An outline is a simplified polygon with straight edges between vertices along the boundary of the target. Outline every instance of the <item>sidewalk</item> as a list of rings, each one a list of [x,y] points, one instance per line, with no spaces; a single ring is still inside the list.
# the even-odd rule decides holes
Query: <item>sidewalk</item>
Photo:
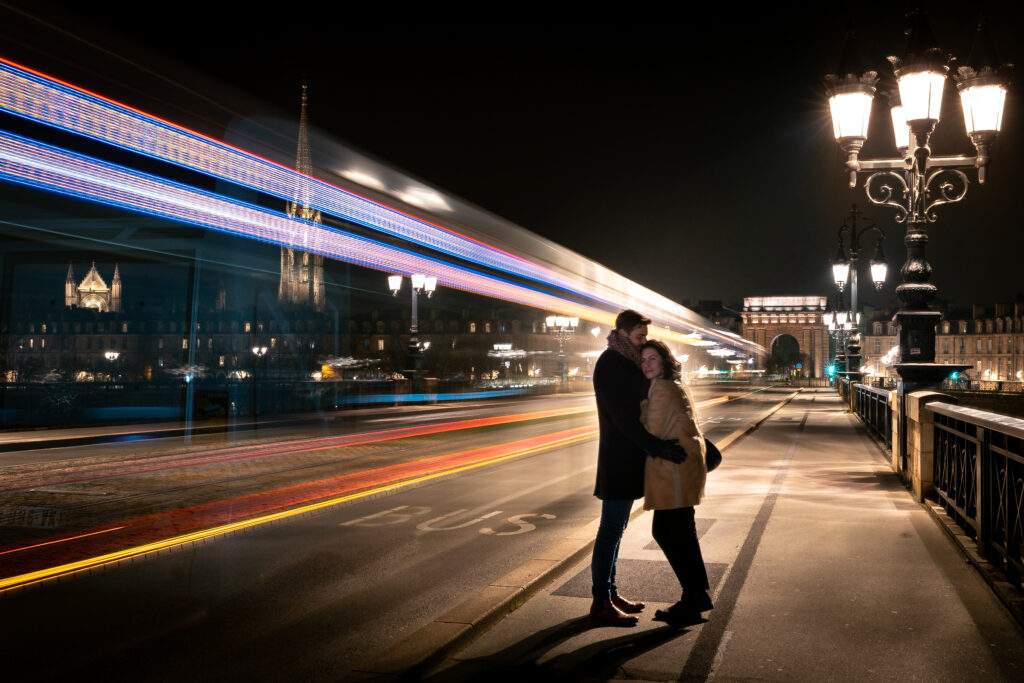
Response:
[[[650,534],[651,512],[631,521],[620,553],[618,582],[624,595],[649,603],[636,629],[594,627],[585,616],[590,603],[589,557],[573,565],[533,597],[427,676],[428,680],[520,679],[766,680],[1021,680],[1024,675],[1024,636],[984,582],[925,509],[914,502],[857,421],[830,391],[805,390],[758,430],[726,451],[724,466],[710,475],[705,503],[697,508],[698,528],[716,605],[705,624],[677,631],[650,619],[654,611],[678,599],[679,585]]]

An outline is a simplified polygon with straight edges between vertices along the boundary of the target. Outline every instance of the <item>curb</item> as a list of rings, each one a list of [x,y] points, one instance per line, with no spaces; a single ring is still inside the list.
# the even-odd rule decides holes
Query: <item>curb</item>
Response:
[[[467,645],[500,619],[514,611],[568,567],[585,557],[593,549],[598,519],[573,530],[552,544],[548,548],[423,627],[407,636],[389,649],[371,665],[355,670],[355,674],[404,680],[416,680],[443,661],[449,654]],[[728,435],[717,446],[723,451],[754,431],[800,393],[798,387],[792,394],[760,415],[754,422]],[[728,402],[744,397],[729,395],[698,404],[702,408]],[[629,516],[631,522],[645,512],[640,499]]]
[[[966,559],[977,571],[1015,622],[1019,629],[1024,633],[1024,592],[1008,581],[1004,573],[982,555],[974,538],[967,535],[941,505],[930,500],[926,500],[921,504],[958,548]]]

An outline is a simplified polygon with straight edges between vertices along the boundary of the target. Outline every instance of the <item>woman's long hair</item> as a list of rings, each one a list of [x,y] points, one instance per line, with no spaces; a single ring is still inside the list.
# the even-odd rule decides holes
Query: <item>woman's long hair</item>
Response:
[[[659,355],[663,362],[663,369],[662,378],[680,382],[682,374],[681,369],[681,365],[669,348],[665,343],[658,340],[648,340],[641,346],[640,351],[649,348],[654,349]]]

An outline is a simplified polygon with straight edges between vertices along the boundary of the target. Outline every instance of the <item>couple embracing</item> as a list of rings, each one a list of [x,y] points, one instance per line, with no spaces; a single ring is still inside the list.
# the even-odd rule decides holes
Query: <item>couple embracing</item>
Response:
[[[635,626],[645,603],[632,601],[618,593],[615,567],[621,540],[635,499],[645,498],[644,509],[653,509],[653,537],[665,554],[682,587],[682,598],[668,609],[656,611],[654,619],[677,625],[701,623],[701,613],[713,609],[707,576],[695,528],[694,507],[702,500],[707,471],[705,441],[700,431],[693,400],[681,381],[679,364],[664,342],[646,339],[650,320],[630,309],[618,314],[615,329],[608,335],[608,349],[598,358],[593,375],[599,420],[600,438],[595,496],[602,501],[601,519],[592,557],[593,599],[590,616],[602,624],[617,626]]]

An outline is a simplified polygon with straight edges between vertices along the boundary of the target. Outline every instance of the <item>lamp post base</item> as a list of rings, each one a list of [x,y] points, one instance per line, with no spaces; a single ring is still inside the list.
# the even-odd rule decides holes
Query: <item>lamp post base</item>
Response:
[[[900,359],[907,364],[925,365],[934,364],[936,338],[935,329],[941,320],[942,316],[941,312],[925,309],[916,310],[899,310],[894,317],[900,331],[899,337]]]

